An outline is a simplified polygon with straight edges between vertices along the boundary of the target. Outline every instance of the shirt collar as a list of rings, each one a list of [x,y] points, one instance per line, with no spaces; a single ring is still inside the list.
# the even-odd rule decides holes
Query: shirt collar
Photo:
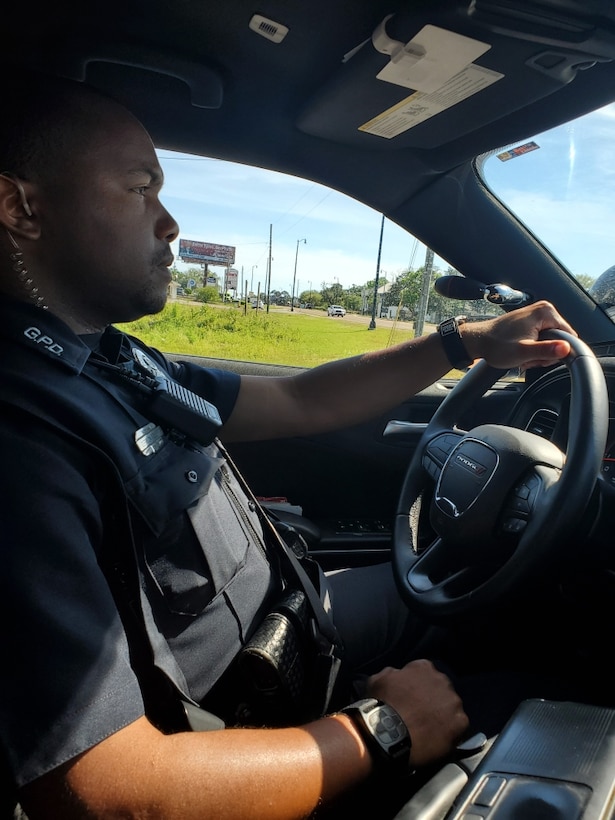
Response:
[[[10,339],[22,347],[27,349],[77,373],[81,372],[91,353],[90,348],[61,320],[49,311],[38,308],[25,302],[9,299],[3,296],[0,300],[0,337]]]

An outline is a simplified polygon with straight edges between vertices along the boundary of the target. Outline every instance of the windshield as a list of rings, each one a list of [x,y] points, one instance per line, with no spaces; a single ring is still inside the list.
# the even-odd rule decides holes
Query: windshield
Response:
[[[615,104],[610,104],[580,118],[483,157],[479,165],[485,184],[533,233],[551,252],[578,282],[615,321],[615,243],[613,237],[613,195],[615,187],[615,172],[612,159],[615,140]]]

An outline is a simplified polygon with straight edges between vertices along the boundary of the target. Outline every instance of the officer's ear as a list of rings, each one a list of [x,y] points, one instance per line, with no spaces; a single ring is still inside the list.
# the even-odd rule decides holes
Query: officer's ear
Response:
[[[32,239],[37,237],[39,233],[39,223],[28,198],[27,189],[28,184],[9,172],[1,172],[0,177],[0,223],[9,231],[19,236]]]

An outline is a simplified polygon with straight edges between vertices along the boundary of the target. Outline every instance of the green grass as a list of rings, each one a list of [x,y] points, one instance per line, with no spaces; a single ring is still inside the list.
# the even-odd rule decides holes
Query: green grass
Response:
[[[324,362],[390,346],[413,337],[412,326],[408,323],[401,323],[393,329],[378,327],[369,331],[370,317],[361,317],[360,321],[350,319],[330,318],[320,312],[293,312],[272,308],[269,313],[250,309],[244,314],[244,309],[231,306],[188,305],[174,302],[167,304],[162,313],[118,326],[124,330],[140,338],[146,343],[167,353],[180,353],[238,360],[312,367]]]

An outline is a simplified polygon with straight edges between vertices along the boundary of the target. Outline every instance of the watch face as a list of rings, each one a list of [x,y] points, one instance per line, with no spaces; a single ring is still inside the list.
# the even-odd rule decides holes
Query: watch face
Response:
[[[444,335],[456,332],[457,328],[457,323],[455,319],[451,318],[444,321],[440,324],[440,334]]]
[[[343,710],[350,715],[361,732],[368,746],[381,762],[386,762],[405,769],[409,760],[411,745],[411,740],[406,726],[396,710],[383,702],[369,698],[352,705]]]
[[[366,715],[366,720],[373,735],[386,753],[391,756],[395,757],[406,754],[409,750],[409,736],[406,726],[396,711],[386,704],[382,704]]]
[[[443,344],[445,353],[451,365],[455,368],[463,369],[467,367],[471,364],[472,360],[469,356],[462,339],[459,329],[459,325],[463,323],[464,317],[452,317],[439,324],[438,331]]]

